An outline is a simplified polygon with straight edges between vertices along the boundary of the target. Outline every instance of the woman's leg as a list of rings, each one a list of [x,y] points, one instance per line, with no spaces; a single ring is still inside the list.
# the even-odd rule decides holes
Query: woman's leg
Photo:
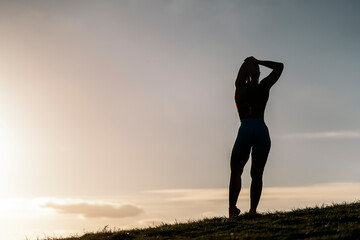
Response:
[[[241,155],[238,154],[233,152],[231,156],[231,164],[230,162],[231,167],[231,171],[229,189],[229,209],[232,210],[236,208],[236,205],[241,188],[241,177],[244,167],[247,162],[249,158],[249,154]]]
[[[250,172],[252,180],[251,184],[250,193],[251,202],[250,213],[256,213],[256,211],[260,198],[262,191],[263,182],[262,180],[264,168],[268,157],[268,152],[262,151],[252,151],[252,161],[251,170]]]
[[[236,205],[241,188],[241,176],[245,165],[248,161],[251,147],[251,142],[250,144],[249,137],[251,132],[249,126],[244,122],[242,122],[238,132],[238,134],[233,147],[231,155],[230,164],[231,172],[230,176],[229,193],[229,217],[231,217],[232,213],[238,212]]]

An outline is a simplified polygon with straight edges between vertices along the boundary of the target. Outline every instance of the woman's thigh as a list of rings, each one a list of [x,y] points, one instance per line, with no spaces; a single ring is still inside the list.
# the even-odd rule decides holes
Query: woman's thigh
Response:
[[[265,124],[259,125],[256,129],[254,137],[254,144],[252,148],[252,154],[251,152],[252,157],[251,172],[252,177],[257,176],[262,176],[271,146],[271,141],[268,128]]]
[[[244,126],[241,126],[238,132],[238,134],[234,144],[231,156],[231,169],[232,171],[241,170],[241,172],[248,160],[250,155],[251,147],[250,137],[247,130]]]
[[[271,141],[269,131],[266,125],[265,124],[261,124],[256,127],[254,132],[253,135],[253,144],[252,151],[259,152],[265,152],[269,153],[271,146]]]

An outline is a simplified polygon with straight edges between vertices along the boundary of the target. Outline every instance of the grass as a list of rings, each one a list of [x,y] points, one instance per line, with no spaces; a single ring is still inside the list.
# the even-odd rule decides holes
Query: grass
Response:
[[[267,213],[260,216],[251,216],[247,214],[242,214],[237,219],[217,218],[205,219],[198,221],[190,221],[187,223],[165,224],[155,227],[151,227],[144,229],[122,230],[117,231],[113,230],[109,230],[105,227],[103,231],[92,233],[87,233],[79,237],[75,237],[61,238],[61,240],[125,240],[132,239],[153,240],[157,239],[161,240],[168,239],[245,239],[339,239],[360,239],[360,201],[354,203],[334,204],[330,206],[326,206],[298,209],[288,212],[281,212]],[[47,238],[46,240],[60,240],[60,238]]]

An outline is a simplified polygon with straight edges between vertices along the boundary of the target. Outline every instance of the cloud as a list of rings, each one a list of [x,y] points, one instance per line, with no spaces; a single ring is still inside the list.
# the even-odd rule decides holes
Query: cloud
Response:
[[[137,216],[143,212],[142,208],[129,204],[123,204],[123,205],[106,202],[96,202],[74,201],[67,201],[63,202],[55,201],[48,201],[41,205],[42,208],[51,208],[55,210],[60,213],[69,214],[78,214],[83,216],[87,218],[121,218]]]
[[[360,138],[360,131],[331,131],[327,132],[318,132],[306,133],[302,133],[288,134],[282,135],[283,138],[290,139],[311,139],[338,138]]]
[[[163,197],[163,201],[176,202],[183,202],[206,201],[219,201],[226,199],[228,195],[227,190],[228,189],[218,188],[209,188],[207,189],[171,189],[157,190],[147,191],[148,193],[161,194]]]
[[[266,210],[266,208],[283,210],[290,209],[295,206],[299,206],[303,204],[323,203],[349,201],[353,201],[360,198],[360,183],[354,182],[341,182],[337,183],[328,183],[305,186],[281,187],[264,187],[262,195],[262,210]],[[219,206],[223,207],[226,203],[228,199],[228,188],[215,188],[213,189],[173,189],[148,191],[148,192],[162,197],[158,200],[163,207],[169,206],[173,207],[172,203],[176,204],[177,207],[185,206],[190,207],[186,204],[190,203],[194,207],[199,208],[199,204],[206,207],[208,209],[200,214],[205,215],[217,214],[217,208],[211,211],[211,206]],[[250,188],[242,188],[239,198],[239,203],[245,205],[248,203],[250,192]]]

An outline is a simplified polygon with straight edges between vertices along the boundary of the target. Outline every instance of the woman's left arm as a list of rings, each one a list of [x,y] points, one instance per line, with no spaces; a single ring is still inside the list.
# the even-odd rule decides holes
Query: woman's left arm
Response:
[[[263,82],[270,87],[269,88],[273,86],[277,81],[280,77],[282,73],[284,68],[284,64],[279,62],[270,61],[266,61],[258,60],[258,64],[272,69],[274,70],[266,77],[260,82]]]
[[[282,73],[284,66],[284,64],[279,62],[269,61],[257,60],[257,59],[253,57],[250,57],[245,60],[253,61],[258,64],[272,69],[273,70],[268,76],[264,78],[261,82],[263,82],[270,87],[273,86],[280,77]]]

